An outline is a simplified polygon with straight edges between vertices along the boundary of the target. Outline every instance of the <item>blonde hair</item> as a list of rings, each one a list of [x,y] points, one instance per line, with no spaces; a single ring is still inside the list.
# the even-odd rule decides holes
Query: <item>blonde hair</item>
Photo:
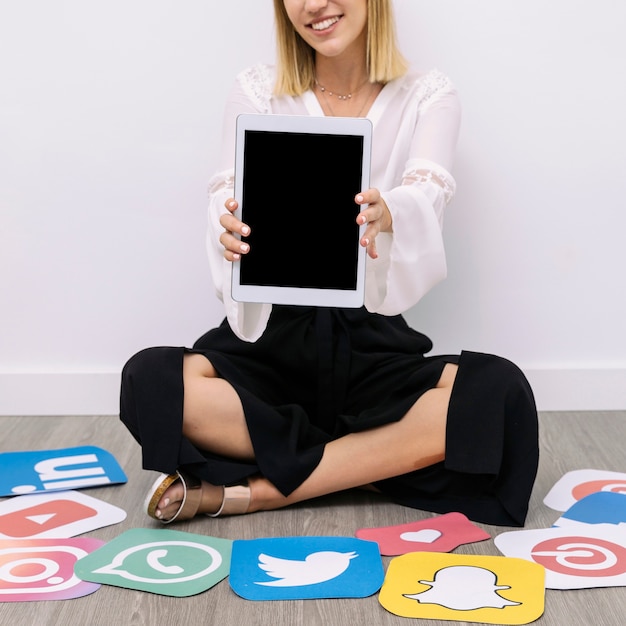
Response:
[[[274,91],[276,95],[286,95],[297,96],[312,88],[315,81],[315,51],[302,39],[293,26],[285,9],[283,0],[274,0],[276,37],[277,41],[277,73]],[[367,41],[366,64],[370,82],[386,83],[404,74],[407,70],[407,63],[398,49],[391,0],[367,0]]]

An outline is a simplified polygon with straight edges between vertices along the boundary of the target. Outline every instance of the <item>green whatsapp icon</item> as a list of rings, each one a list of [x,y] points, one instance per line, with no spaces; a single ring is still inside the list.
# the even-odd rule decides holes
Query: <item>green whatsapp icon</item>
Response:
[[[230,568],[232,541],[225,539],[165,529],[131,529],[75,563],[74,572],[81,580],[144,591],[162,595],[185,597],[204,592],[228,576]]]

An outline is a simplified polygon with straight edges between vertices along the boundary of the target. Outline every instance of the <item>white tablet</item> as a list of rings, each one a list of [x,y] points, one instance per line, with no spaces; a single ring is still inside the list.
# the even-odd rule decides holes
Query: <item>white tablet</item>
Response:
[[[241,239],[250,243],[250,252],[233,263],[232,296],[235,301],[280,304],[356,308],[363,305],[366,250],[358,244],[365,228],[356,224],[358,213],[365,207],[355,204],[354,197],[369,186],[372,125],[368,119],[282,115],[241,114],[237,120],[235,177],[234,188],[239,207],[235,215],[251,228],[250,235]]]

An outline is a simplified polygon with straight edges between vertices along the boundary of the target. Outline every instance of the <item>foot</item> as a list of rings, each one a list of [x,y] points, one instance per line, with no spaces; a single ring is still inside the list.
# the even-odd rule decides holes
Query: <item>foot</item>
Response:
[[[155,512],[155,517],[160,520],[166,521],[172,518],[181,507],[184,494],[184,489],[180,480],[177,480],[167,488],[157,505]],[[196,514],[206,514],[215,513],[220,508],[223,497],[223,488],[201,480],[201,490],[202,492],[200,504]]]

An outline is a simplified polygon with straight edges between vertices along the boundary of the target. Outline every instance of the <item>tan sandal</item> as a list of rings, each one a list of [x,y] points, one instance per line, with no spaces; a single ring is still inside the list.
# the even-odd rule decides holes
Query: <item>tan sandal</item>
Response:
[[[223,497],[221,505],[216,513],[206,513],[211,517],[217,517],[225,515],[237,515],[247,513],[249,507],[251,496],[251,491],[247,481],[236,485],[223,487]]]
[[[145,507],[149,516],[167,525],[175,520],[182,521],[193,518],[198,512],[202,496],[202,485],[201,480],[185,472],[178,471],[174,475],[161,474],[156,480],[146,498]],[[225,515],[232,515],[243,514],[247,512],[251,497],[250,487],[245,483],[223,487],[223,497],[221,505],[216,513],[207,513],[206,515],[212,517],[219,517]],[[182,483],[184,492],[180,507],[172,517],[166,520],[157,517],[156,512],[158,504],[169,487],[179,479]]]
[[[168,524],[176,520],[182,521],[193,518],[197,513],[201,502],[202,494],[201,482],[198,478],[178,470],[175,475],[162,474],[156,479],[146,498],[145,505],[146,510],[149,516],[165,524]],[[179,479],[183,486],[183,498],[179,508],[173,516],[166,520],[158,517],[156,513],[158,504],[169,487]]]

